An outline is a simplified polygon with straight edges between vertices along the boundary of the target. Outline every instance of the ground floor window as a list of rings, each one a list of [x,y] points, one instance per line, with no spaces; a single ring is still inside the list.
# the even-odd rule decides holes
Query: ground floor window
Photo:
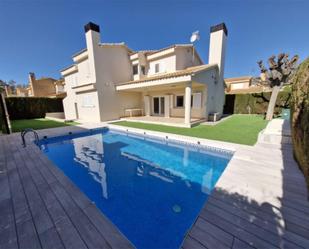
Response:
[[[183,107],[184,105],[184,96],[182,95],[180,96],[176,96],[176,107]]]
[[[196,92],[198,93],[193,93],[191,96],[191,107],[194,108],[201,108],[202,104],[202,93],[200,92]],[[176,99],[175,107],[179,108],[180,107],[184,107],[184,95],[178,95],[177,94]]]
[[[95,105],[94,106],[94,101],[93,96],[89,95],[85,95],[87,96],[83,96],[82,102],[82,106],[85,107],[94,107]]]

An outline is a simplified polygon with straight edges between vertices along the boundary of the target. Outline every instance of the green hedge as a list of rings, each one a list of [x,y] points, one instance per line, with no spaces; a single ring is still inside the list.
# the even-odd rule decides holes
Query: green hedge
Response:
[[[308,187],[309,189],[309,58],[307,58],[299,67],[293,79],[292,95],[291,106],[291,110],[292,136],[294,152],[295,159],[298,161],[299,165],[303,172],[307,182]]]
[[[234,110],[234,114],[266,114],[268,105],[271,94],[269,91],[265,93],[240,94],[235,95]],[[291,94],[289,91],[283,91],[279,93],[276,104],[275,111],[275,115],[276,115],[280,114],[283,108],[290,108],[290,104]]]
[[[58,98],[31,97],[6,97],[6,103],[9,115],[11,120],[23,119],[44,118],[47,112],[63,112],[63,108],[62,99]]]

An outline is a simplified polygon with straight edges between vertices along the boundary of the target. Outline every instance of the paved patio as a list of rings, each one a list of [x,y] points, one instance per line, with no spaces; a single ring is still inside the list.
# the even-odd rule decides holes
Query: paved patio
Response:
[[[181,140],[204,144],[236,151],[228,166],[192,228],[187,235],[181,247],[186,248],[309,248],[309,208],[308,195],[303,177],[292,157],[292,148],[290,144],[273,144],[261,142],[254,146],[246,146],[162,133],[152,132],[163,137],[176,138]],[[131,244],[117,229],[65,175],[34,145],[30,145],[26,148],[22,148],[19,134],[0,136],[0,248],[131,248]],[[75,132],[96,127],[96,124],[88,124],[81,127],[64,127],[39,131],[40,136],[54,136],[63,134],[71,131]],[[124,127],[119,128],[143,134],[143,130]]]
[[[189,126],[185,124],[185,122],[184,118],[176,117],[171,117],[153,116],[136,116],[132,117],[129,117],[121,118],[121,120],[129,121],[134,122],[138,122],[154,124],[165,125],[179,127],[187,127]],[[191,125],[198,123],[203,122],[203,120],[195,118],[191,118]]]

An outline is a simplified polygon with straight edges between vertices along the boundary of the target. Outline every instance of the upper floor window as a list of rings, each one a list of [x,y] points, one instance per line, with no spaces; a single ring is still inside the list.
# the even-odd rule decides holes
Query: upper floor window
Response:
[[[133,75],[137,75],[138,73],[138,65],[133,65]]]
[[[160,71],[160,64],[158,63],[156,64],[155,65],[155,73],[161,72]]]

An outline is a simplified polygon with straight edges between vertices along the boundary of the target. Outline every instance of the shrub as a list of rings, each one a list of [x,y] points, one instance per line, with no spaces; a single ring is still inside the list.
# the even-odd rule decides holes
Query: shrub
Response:
[[[265,92],[263,93],[241,94],[239,94],[235,95],[234,112],[234,114],[265,114],[267,111],[269,101],[271,94],[270,92]],[[275,112],[274,112],[276,115],[280,114],[283,108],[288,108],[290,107],[289,103],[290,101],[291,95],[290,91],[288,91],[284,90],[279,93],[276,103]]]
[[[23,119],[44,118],[47,112],[63,112],[63,108],[62,99],[58,98],[31,97],[6,97],[6,101],[8,112],[11,120]]]
[[[309,189],[309,58],[307,58],[299,67],[293,79],[292,93],[291,108],[292,137],[293,143],[294,155],[300,167],[303,172],[307,182],[308,187]]]

